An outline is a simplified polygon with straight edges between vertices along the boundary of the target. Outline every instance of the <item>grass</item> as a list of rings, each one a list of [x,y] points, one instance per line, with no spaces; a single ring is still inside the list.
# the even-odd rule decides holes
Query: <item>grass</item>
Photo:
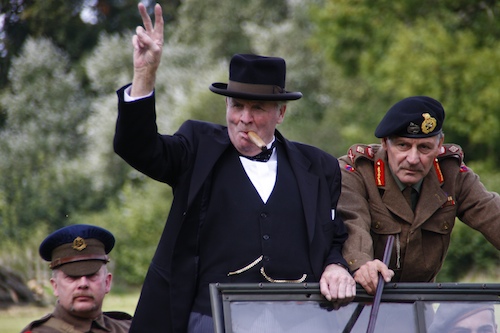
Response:
[[[32,306],[15,306],[5,309],[0,309],[0,325],[2,333],[19,333],[27,325],[31,322],[42,317],[53,310],[53,306],[42,307]],[[113,291],[105,297],[103,307],[103,311],[122,311],[133,315],[139,296],[139,291],[135,291],[127,293],[113,293]]]

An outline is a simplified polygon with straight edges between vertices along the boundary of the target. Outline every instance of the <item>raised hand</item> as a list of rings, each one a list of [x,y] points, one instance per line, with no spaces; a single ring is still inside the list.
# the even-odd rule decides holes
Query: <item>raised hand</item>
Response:
[[[134,49],[133,59],[134,67],[134,76],[132,84],[131,96],[143,96],[149,94],[154,88],[156,72],[160,63],[162,52],[164,23],[162,15],[162,9],[160,5],[156,4],[154,10],[155,21],[153,26],[152,20],[147,13],[145,5],[139,2],[138,8],[143,21],[143,26],[136,27],[136,33],[133,37],[132,42]]]

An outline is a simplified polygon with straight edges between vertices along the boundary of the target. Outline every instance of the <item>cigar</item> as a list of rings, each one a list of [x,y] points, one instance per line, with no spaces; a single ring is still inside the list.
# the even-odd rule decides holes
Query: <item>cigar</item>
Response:
[[[263,151],[267,150],[267,147],[265,143],[255,132],[251,131],[249,131],[248,134],[249,139]]]

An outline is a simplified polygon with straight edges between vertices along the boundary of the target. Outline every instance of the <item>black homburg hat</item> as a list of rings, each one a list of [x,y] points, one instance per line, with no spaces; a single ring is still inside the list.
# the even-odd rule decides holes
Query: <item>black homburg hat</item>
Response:
[[[286,65],[284,59],[276,57],[269,57],[250,54],[236,54],[231,58],[229,69],[229,83],[214,82],[209,88],[212,92],[225,96],[249,100],[262,100],[277,101],[296,100],[302,98],[302,93],[298,92],[289,92],[285,90]]]

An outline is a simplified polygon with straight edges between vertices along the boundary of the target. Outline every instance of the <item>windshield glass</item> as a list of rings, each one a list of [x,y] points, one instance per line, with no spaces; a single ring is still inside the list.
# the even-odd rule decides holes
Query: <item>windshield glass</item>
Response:
[[[229,332],[254,333],[279,333],[320,332],[365,333],[368,326],[372,303],[353,302],[336,310],[322,303],[314,301],[240,301],[231,303],[230,307],[231,327]],[[422,332],[437,333],[496,333],[498,320],[500,312],[500,303],[495,304],[490,302],[417,302],[408,303],[381,303],[376,321],[374,332],[385,333],[418,333]]]

